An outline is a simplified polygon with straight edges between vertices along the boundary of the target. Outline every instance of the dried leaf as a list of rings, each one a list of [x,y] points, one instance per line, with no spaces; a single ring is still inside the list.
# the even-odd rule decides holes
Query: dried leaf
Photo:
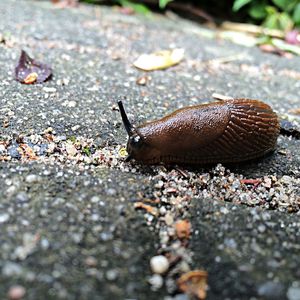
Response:
[[[229,22],[228,22],[227,21],[222,23],[221,28],[224,30],[234,31],[238,31],[248,33],[255,35],[264,35],[279,38],[284,38],[284,32],[280,30],[276,29],[271,29],[260,26],[259,26],[252,24],[237,23]]]
[[[222,31],[218,33],[218,35],[219,37],[226,40],[229,40],[237,44],[242,45],[248,47],[252,47],[256,45],[258,41],[258,39],[250,34],[244,33],[245,32],[229,31]]]
[[[143,209],[147,211],[149,213],[156,216],[157,214],[157,210],[156,208],[149,205],[145,204],[142,202],[137,202],[134,204],[134,208],[137,209]]]
[[[150,71],[155,70],[164,69],[168,68],[177,64],[183,59],[184,55],[184,49],[175,49],[173,50],[164,50],[160,51],[150,54],[144,54],[139,57],[133,64],[135,67],[146,71]]]
[[[264,52],[267,53],[275,54],[280,56],[284,56],[285,52],[281,50],[270,44],[263,44],[258,47]]]
[[[261,182],[262,184],[262,180],[260,179],[242,179],[239,181],[243,184],[253,185],[255,189]]]
[[[290,108],[289,113],[297,115],[300,115],[300,108],[294,108],[296,109],[291,109]]]
[[[36,160],[37,158],[36,154],[35,153],[31,147],[26,144],[20,144],[20,145],[19,149],[22,156],[24,158],[31,160]]]
[[[28,76],[24,79],[24,83],[27,84],[31,84],[35,82],[36,82],[37,78],[38,78],[38,74],[35,72],[28,74]]]
[[[195,271],[191,271],[184,274],[178,279],[177,284],[180,290],[189,295],[192,296],[196,297],[198,299],[202,300],[206,298],[207,282],[207,272],[202,270],[193,270]]]
[[[175,228],[176,234],[179,239],[188,239],[190,238],[191,230],[191,225],[190,221],[186,220],[180,220],[175,223]]]
[[[36,61],[30,57],[28,55],[24,50],[22,50],[21,55],[19,59],[19,61],[15,69],[15,76],[16,80],[22,83],[28,84],[35,83],[41,83],[45,81],[51,77],[52,73],[52,69],[47,65]]]

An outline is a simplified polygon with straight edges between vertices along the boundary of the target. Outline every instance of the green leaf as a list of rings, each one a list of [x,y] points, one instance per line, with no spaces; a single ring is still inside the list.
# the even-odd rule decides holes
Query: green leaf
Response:
[[[233,8],[232,8],[234,12],[238,11],[239,10],[244,6],[251,2],[253,0],[235,0],[233,6]]]
[[[268,15],[277,14],[278,12],[276,8],[272,6],[267,6],[266,9]]]
[[[69,136],[68,139],[69,140],[73,143],[75,143],[77,139],[76,136]]]
[[[264,35],[257,38],[257,45],[269,44],[271,43],[271,39],[270,36]]]
[[[173,1],[174,0],[159,0],[159,5],[160,9],[164,9],[167,5],[169,3]]]
[[[289,14],[288,14],[284,12],[280,14],[278,18],[279,25],[279,29],[282,29],[284,31],[288,31],[292,29],[294,24],[292,19]]]
[[[299,4],[299,0],[291,0],[285,9],[285,11],[291,13],[292,15],[292,13],[295,9],[298,4]]]
[[[288,5],[289,5],[290,1],[291,0],[272,0],[273,3],[278,7],[283,10],[285,10]]]
[[[294,10],[293,15],[293,21],[296,23],[300,23],[300,3],[298,3]]]
[[[92,155],[91,154],[91,151],[89,147],[87,146],[83,148],[82,151],[82,152],[88,156]]]
[[[267,15],[266,6],[264,3],[253,3],[250,8],[248,12],[251,17],[255,19],[262,19],[266,18]]]
[[[145,15],[151,15],[151,12],[145,5],[131,2],[132,1],[124,0],[120,0],[118,1],[123,7],[127,7],[131,8],[137,13]]]
[[[268,15],[268,16],[264,22],[263,25],[264,27],[272,29],[277,29],[279,28],[278,19],[278,14],[276,13],[277,14],[272,14]]]

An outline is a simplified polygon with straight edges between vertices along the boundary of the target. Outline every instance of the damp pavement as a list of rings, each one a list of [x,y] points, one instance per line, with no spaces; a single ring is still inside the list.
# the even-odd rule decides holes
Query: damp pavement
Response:
[[[130,119],[137,123],[161,117],[177,108],[212,100],[212,93],[264,100],[282,117],[299,124],[297,117],[290,114],[290,110],[300,107],[300,61],[298,57],[286,58],[263,53],[257,48],[240,46],[216,37],[212,31],[171,14],[166,17],[157,14],[149,18],[137,15],[123,15],[116,8],[81,5],[75,8],[59,9],[49,2],[39,1],[0,1],[0,41],[0,154],[6,157],[0,163],[0,298],[25,299],[190,299],[176,287],[176,280],[182,273],[198,269],[208,271],[207,299],[300,299],[300,282],[299,259],[300,250],[299,193],[299,141],[290,137],[280,136],[276,153],[261,160],[242,165],[224,166],[234,174],[232,178],[263,179],[263,187],[249,186],[244,201],[237,201],[233,196],[226,196],[226,186],[219,183],[226,179],[228,184],[231,180],[220,166],[196,170],[156,167],[145,168],[124,163],[111,149],[119,149],[126,143],[126,137],[115,102],[122,98]],[[14,67],[22,48],[36,59],[51,65],[54,71],[52,79],[42,84],[22,85],[14,80]],[[145,73],[132,67],[132,63],[140,54],[169,48],[185,48],[185,60],[168,70]],[[94,149],[109,149],[111,157],[102,163],[79,157],[78,143],[73,147],[70,142],[91,140]],[[151,257],[161,254],[172,260],[166,253],[173,253],[177,255],[163,275],[153,276],[150,266]],[[186,244],[178,240],[171,229],[176,219],[189,219],[193,231]],[[35,149],[34,159],[24,159],[25,150],[20,152],[20,136],[26,137],[24,143]],[[156,200],[155,211],[136,210],[135,202]],[[210,187],[215,193],[203,193],[203,174],[210,174]],[[147,75],[147,85],[137,85],[137,79]],[[273,191],[277,195],[269,204],[268,199]],[[79,148],[88,156],[91,148]],[[47,131],[48,136],[49,145],[42,139]],[[198,193],[196,187],[199,179],[201,184]],[[179,200],[189,196],[183,205]],[[232,195],[239,190],[228,191]]]

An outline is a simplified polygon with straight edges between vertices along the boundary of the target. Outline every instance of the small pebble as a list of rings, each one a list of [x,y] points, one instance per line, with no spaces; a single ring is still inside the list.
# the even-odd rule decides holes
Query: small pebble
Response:
[[[17,285],[10,287],[10,288],[8,292],[8,298],[11,300],[17,300],[21,299],[25,296],[26,292],[25,288],[24,287],[19,285]]]
[[[47,93],[53,93],[57,91],[56,88],[52,87],[44,87],[43,90],[44,91]]]
[[[10,217],[9,214],[5,213],[1,214],[0,215],[0,224],[3,223],[7,222],[8,221]]]
[[[168,212],[165,216],[165,223],[169,226],[173,224],[174,223],[174,219],[172,215],[169,213]]]
[[[23,203],[28,202],[29,198],[27,194],[24,192],[20,192],[16,195],[16,199],[18,203]]]
[[[271,281],[268,281],[259,286],[258,291],[258,295],[264,298],[265,299],[279,299],[277,300],[285,298],[284,297],[284,286],[280,283],[275,282]]]
[[[9,147],[8,148],[8,153],[12,158],[19,159],[21,158],[21,156],[18,150],[19,145],[18,147],[18,145],[13,145]]]
[[[290,287],[287,292],[287,296],[288,300],[300,300],[300,287]]]
[[[155,274],[148,279],[150,280],[148,280],[151,286],[151,289],[155,291],[159,289],[163,286],[163,280],[162,276],[158,274]]]
[[[33,174],[30,174],[26,176],[25,181],[28,183],[33,183],[38,182],[39,178],[37,175]]]
[[[85,264],[89,267],[96,267],[97,265],[97,260],[96,258],[92,256],[88,256],[85,260]]]
[[[119,275],[117,270],[115,269],[110,269],[112,270],[108,270],[106,273],[106,277],[109,281],[113,281],[117,279],[118,275]]]
[[[168,260],[165,256],[161,255],[159,255],[151,258],[150,263],[151,268],[153,272],[154,273],[158,274],[162,274],[166,272],[169,268],[169,264]]]

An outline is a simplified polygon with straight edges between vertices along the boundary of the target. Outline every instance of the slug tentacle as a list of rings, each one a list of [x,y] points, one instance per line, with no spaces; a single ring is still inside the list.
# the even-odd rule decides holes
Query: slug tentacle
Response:
[[[118,104],[120,112],[124,126],[129,136],[133,135],[132,134],[132,126],[128,118],[123,105],[122,101],[118,101]]]
[[[189,164],[198,164],[240,162],[250,160],[264,155],[275,149],[280,127],[279,126],[278,117],[268,105],[258,100],[242,99],[234,99],[226,101],[188,107],[180,109],[170,114],[159,120],[146,123],[134,129],[134,131],[127,117],[121,101],[118,103],[125,128],[130,137],[128,141],[127,148],[130,157],[145,164],[154,164],[162,162],[166,163]]]

